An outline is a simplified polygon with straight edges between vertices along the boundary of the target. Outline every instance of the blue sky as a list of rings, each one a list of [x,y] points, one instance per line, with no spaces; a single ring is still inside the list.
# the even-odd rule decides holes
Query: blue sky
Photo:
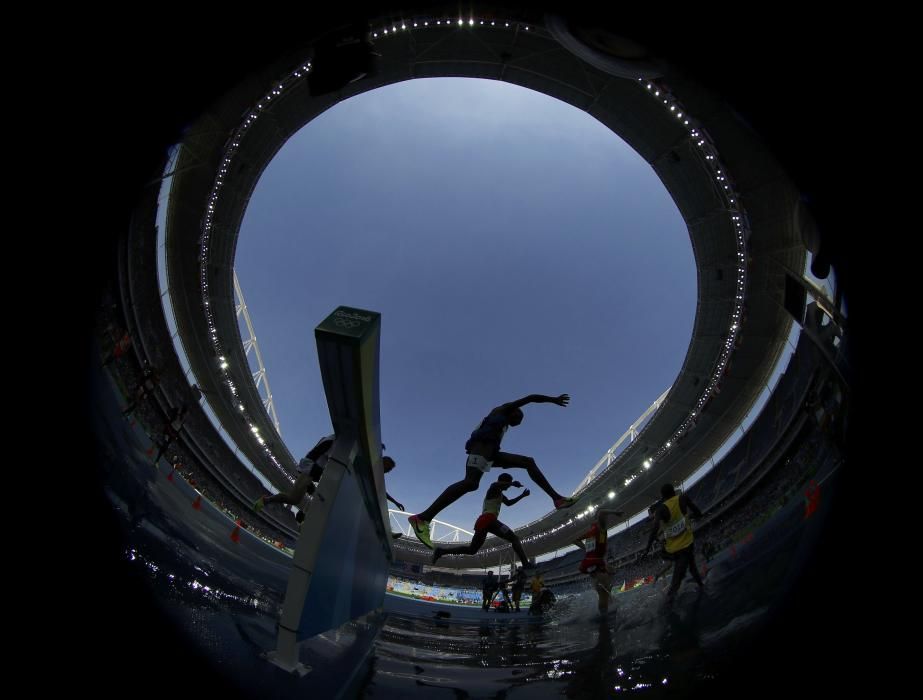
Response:
[[[690,340],[696,305],[695,267],[688,235],[678,210],[651,168],[612,132],[585,113],[536,92],[494,81],[444,78],[409,81],[360,95],[328,110],[293,137],[269,164],[253,194],[243,222],[235,264],[269,377],[284,440],[297,459],[331,428],[317,363],[312,329],[339,304],[381,312],[381,407],[383,440],[399,466],[386,478],[388,491],[412,513],[424,509],[447,485],[464,477],[464,444],[471,431],[493,406],[533,393],[572,395],[569,408],[545,404],[526,406],[523,424],[508,431],[502,449],[533,456],[557,490],[569,495],[605,451],[677,376]],[[533,493],[500,517],[515,528],[550,511],[551,501],[521,473],[513,472]],[[443,511],[438,518],[471,530],[488,484],[501,472],[494,470],[474,492]]]

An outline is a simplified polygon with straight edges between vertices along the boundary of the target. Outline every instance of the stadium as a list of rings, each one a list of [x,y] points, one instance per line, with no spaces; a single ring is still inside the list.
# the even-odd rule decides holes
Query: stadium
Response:
[[[844,537],[834,506],[845,497],[857,399],[856,278],[843,241],[837,241],[788,168],[811,184],[810,168],[744,121],[712,72],[730,58],[707,61],[684,43],[632,24],[622,35],[614,18],[557,4],[518,6],[475,3],[468,8],[432,4],[357,12],[317,11],[297,34],[291,28],[260,42],[262,59],[229,61],[205,95],[173,85],[183,115],[153,131],[125,187],[130,220],[103,257],[103,287],[95,319],[92,430],[98,444],[105,518],[120,551],[112,568],[147,605],[137,621],[183,653],[184,683],[242,697],[308,692],[324,697],[434,697],[456,691],[467,697],[609,697],[619,689],[682,695],[738,688],[741,679],[773,664],[779,639],[806,658],[828,640],[794,635],[793,626],[808,613],[832,621],[833,605],[818,602]],[[430,553],[384,503],[377,421],[377,387],[374,320],[361,338],[317,335],[332,422],[357,444],[343,477],[318,474],[310,489],[307,524],[335,517],[350,488],[375,538],[355,544],[375,553],[350,573],[316,575],[332,557],[321,540],[307,544],[293,511],[251,509],[267,487],[284,492],[296,478],[298,461],[277,432],[265,368],[252,372],[251,341],[240,332],[243,297],[234,273],[237,238],[250,197],[267,165],[294,134],[337,102],[402,80],[441,76],[496,79],[540,92],[587,112],[624,140],[656,171],[686,223],[696,263],[697,299],[693,333],[677,378],[587,471],[576,492],[580,503],[516,528],[516,534],[559,603],[544,619],[478,610],[484,571],[495,568],[504,582],[514,570],[511,546],[491,536],[479,552],[430,564]],[[664,623],[656,605],[664,591],[663,562],[642,555],[650,526],[647,513],[665,481],[678,485],[704,512],[694,531],[711,592],[703,603],[684,586],[678,613]],[[600,624],[583,613],[596,602],[587,577],[577,569],[584,553],[569,546],[610,502],[627,515],[609,530],[609,565],[617,588],[614,617]],[[310,616],[338,587],[358,592],[321,622]],[[195,66],[207,73],[217,40],[184,57],[174,78]],[[293,571],[310,548],[313,557],[299,606],[292,607]],[[466,541],[469,527],[435,522],[434,540]],[[792,670],[766,683],[782,689],[808,662],[792,662]],[[295,652],[275,636],[294,619]],[[745,64],[733,62],[728,75],[745,75]],[[160,647],[147,634],[141,648]]]

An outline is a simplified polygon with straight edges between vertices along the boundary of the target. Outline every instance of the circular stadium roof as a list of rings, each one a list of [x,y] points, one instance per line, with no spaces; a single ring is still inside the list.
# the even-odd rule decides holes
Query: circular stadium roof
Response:
[[[248,457],[280,487],[296,462],[276,434],[248,370],[218,372],[217,355],[227,357],[231,368],[248,368],[238,329],[232,275],[237,236],[247,203],[262,171],[288,138],[329,107],[356,94],[410,78],[443,76],[497,79],[542,92],[588,112],[634,148],[655,169],[687,224],[697,266],[698,292],[696,318],[685,361],[662,406],[632,443],[584,491],[587,500],[599,504],[612,489],[618,493],[615,505],[631,515],[657,499],[660,483],[686,479],[728,438],[761,392],[781,352],[791,324],[783,305],[786,271],[800,273],[806,262],[798,191],[752,130],[717,96],[689,78],[683,70],[592,20],[530,10],[507,10],[484,3],[459,16],[457,7],[432,5],[402,14],[366,14],[375,56],[371,64],[352,39],[358,36],[354,24],[341,18],[328,22],[231,89],[186,130],[173,177],[166,231],[167,261],[176,320],[198,385],[209,395],[213,409]],[[578,526],[564,510],[517,530],[531,557],[571,542]],[[250,408],[250,419],[268,439],[269,453],[256,443],[236,408],[238,399]],[[404,541],[394,544],[398,556],[409,561],[429,561],[429,550]],[[483,564],[489,552],[454,560],[461,569]],[[228,378],[238,390],[237,397],[228,390]]]

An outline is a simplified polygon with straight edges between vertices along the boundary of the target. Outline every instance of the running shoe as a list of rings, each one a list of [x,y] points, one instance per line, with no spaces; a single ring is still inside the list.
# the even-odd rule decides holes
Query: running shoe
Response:
[[[555,500],[554,503],[555,509],[559,510],[568,508],[574,505],[578,499],[577,497],[562,497]]]
[[[261,496],[255,500],[252,507],[255,512],[258,513],[263,509],[265,505],[263,496]]]
[[[424,545],[433,550],[432,542],[430,536],[430,522],[422,520],[416,515],[411,516],[409,516],[408,520],[416,536]]]

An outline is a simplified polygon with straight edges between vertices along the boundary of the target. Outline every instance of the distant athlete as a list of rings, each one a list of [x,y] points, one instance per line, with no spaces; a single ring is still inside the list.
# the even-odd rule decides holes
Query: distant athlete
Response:
[[[703,588],[704,584],[694,562],[693,532],[687,520],[687,516],[699,518],[703,515],[685,493],[677,495],[673,486],[668,483],[661,487],[662,501],[655,508],[652,528],[643,557],[649,553],[657,536],[662,532],[664,536],[664,553],[673,560],[673,572],[671,584],[667,594],[667,603],[671,604],[688,568],[697,586]]]
[[[499,587],[499,580],[491,569],[482,581],[482,608],[485,612],[488,610],[493,598]]]
[[[164,424],[162,437],[159,442],[159,448],[153,463],[156,465],[161,457],[166,451],[171,443],[177,440],[182,429],[188,413],[188,406],[183,402],[179,407],[174,407],[169,414],[169,420]]]
[[[138,386],[134,397],[123,411],[123,416],[127,416],[133,412],[142,401],[151,397],[160,380],[159,372],[145,360],[143,364],[141,381]]]
[[[513,481],[512,476],[507,473],[499,474],[498,480],[489,487],[483,502],[483,511],[475,523],[474,528],[475,532],[471,542],[467,545],[447,547],[438,546],[434,548],[432,558],[433,565],[443,555],[475,554],[484,543],[488,534],[492,534],[511,543],[524,566],[528,566],[529,562],[519,539],[510,528],[498,520],[499,512],[502,504],[512,506],[531,493],[527,488],[520,495],[512,499],[507,499],[502,493],[511,486],[522,487],[519,482]]]
[[[605,614],[610,603],[611,579],[606,562],[607,553],[608,521],[609,516],[618,516],[623,515],[622,511],[607,509],[598,509],[597,518],[593,525],[573,543],[587,553],[579,567],[580,572],[589,575],[593,581],[598,597],[598,609],[601,614]],[[592,539],[594,544],[594,549],[588,552],[583,540]]]
[[[515,612],[520,612],[520,603],[522,594],[527,580],[527,576],[524,568],[520,566],[517,569],[515,574],[511,580],[511,586],[512,600]]]
[[[548,588],[545,587],[543,578],[540,573],[536,573],[531,582],[531,587],[532,599],[528,613],[531,615],[539,615],[543,614],[547,611],[555,604],[556,600],[554,593]]]
[[[552,500],[556,509],[569,508],[577,499],[565,497],[553,489],[532,457],[500,451],[500,444],[508,428],[520,425],[524,416],[522,407],[531,403],[552,403],[566,408],[570,398],[566,393],[556,397],[533,394],[517,401],[504,404],[493,409],[471,434],[464,448],[468,454],[465,478],[451,485],[425,510],[407,518],[420,542],[431,548],[430,523],[437,514],[466,494],[477,490],[482,477],[494,466],[504,469],[515,468],[526,469],[530,477]]]

